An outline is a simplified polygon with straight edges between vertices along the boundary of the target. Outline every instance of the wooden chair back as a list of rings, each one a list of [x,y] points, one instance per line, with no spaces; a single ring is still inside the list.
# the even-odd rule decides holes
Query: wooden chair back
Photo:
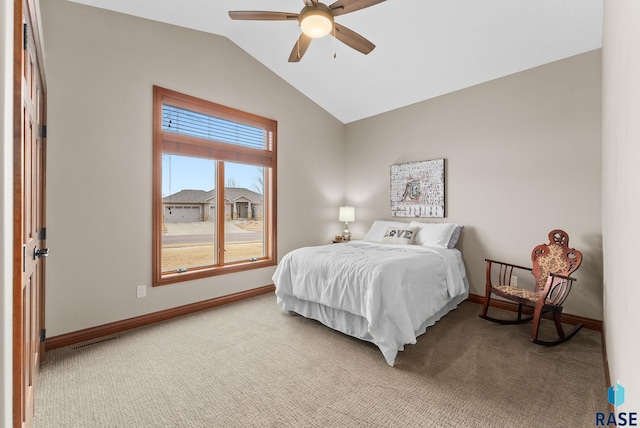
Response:
[[[535,247],[531,255],[533,267],[532,273],[535,278],[537,291],[544,290],[547,282],[549,273],[559,274],[568,276],[578,268],[582,261],[582,252],[569,247],[569,237],[567,233],[559,229],[550,231],[549,236],[549,244],[542,244]]]

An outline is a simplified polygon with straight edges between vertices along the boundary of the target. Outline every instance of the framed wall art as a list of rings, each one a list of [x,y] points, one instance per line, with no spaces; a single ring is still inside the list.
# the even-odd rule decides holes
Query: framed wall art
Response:
[[[391,193],[391,213],[393,217],[445,217],[445,164],[444,159],[431,160],[391,165],[390,177]]]

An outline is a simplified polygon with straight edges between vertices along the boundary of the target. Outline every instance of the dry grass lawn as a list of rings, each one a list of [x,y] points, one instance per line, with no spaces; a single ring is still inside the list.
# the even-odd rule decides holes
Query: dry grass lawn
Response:
[[[163,248],[162,255],[162,271],[173,270],[182,267],[190,267],[214,264],[214,247],[211,243],[207,245],[198,245]],[[263,256],[263,245],[262,241],[252,241],[226,244],[225,261],[229,261],[246,260],[252,257],[258,258]]]
[[[212,243],[206,244],[188,244],[163,246],[162,253],[162,271],[174,270],[183,267],[192,267],[210,265],[214,263],[214,247]],[[246,260],[252,257],[260,258],[264,256],[263,241],[245,241],[243,242],[227,242],[225,248],[225,261],[231,261]],[[246,221],[235,225],[245,230],[256,231],[263,231],[263,222],[259,221]]]

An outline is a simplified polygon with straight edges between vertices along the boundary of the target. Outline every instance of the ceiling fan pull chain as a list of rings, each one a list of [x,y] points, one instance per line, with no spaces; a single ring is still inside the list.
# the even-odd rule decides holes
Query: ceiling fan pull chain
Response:
[[[333,56],[334,60],[337,56],[336,51],[336,44],[335,29],[335,25],[333,25],[333,45],[334,49]]]

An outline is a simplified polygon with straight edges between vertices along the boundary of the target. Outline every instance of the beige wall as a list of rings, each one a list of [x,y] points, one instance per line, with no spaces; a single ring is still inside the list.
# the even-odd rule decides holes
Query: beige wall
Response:
[[[47,198],[48,242],[51,254],[47,264],[47,336],[52,336],[271,284],[273,267],[149,289],[146,298],[136,299],[136,286],[151,283],[152,119],[152,86],[156,85],[278,120],[278,252],[280,256],[296,247],[326,242],[341,229],[336,215],[344,196],[343,125],[230,42],[225,38],[89,7],[61,0],[48,0],[42,4],[44,35],[47,52],[45,61],[49,89]]]
[[[528,266],[533,246],[547,241],[548,231],[560,227],[570,234],[570,245],[583,252],[583,265],[576,273],[577,285],[566,303],[566,312],[602,320],[601,148],[601,54],[598,50],[513,75],[347,125],[346,130],[346,200],[356,208],[357,222],[350,226],[355,238],[362,237],[371,221],[380,218],[390,219],[389,184],[389,169],[392,164],[440,158],[446,158],[446,219],[439,220],[466,225],[459,246],[463,252],[472,293],[484,296],[484,257]]]
[[[638,187],[640,180],[640,58],[640,1],[606,1],[604,7],[603,58],[603,202],[604,268],[604,303],[606,347],[611,383],[620,382],[626,389],[625,402],[619,410],[627,412],[640,412],[640,372],[638,368],[640,319],[638,304],[640,300],[640,290],[636,278],[636,268],[640,259],[640,204]]]
[[[0,426],[10,426],[12,419],[12,298],[13,285],[12,281],[13,231],[12,225],[13,217],[13,206],[12,202],[13,186],[13,39],[13,2],[5,0],[0,0],[0,191],[3,196],[0,200],[0,375]]]

